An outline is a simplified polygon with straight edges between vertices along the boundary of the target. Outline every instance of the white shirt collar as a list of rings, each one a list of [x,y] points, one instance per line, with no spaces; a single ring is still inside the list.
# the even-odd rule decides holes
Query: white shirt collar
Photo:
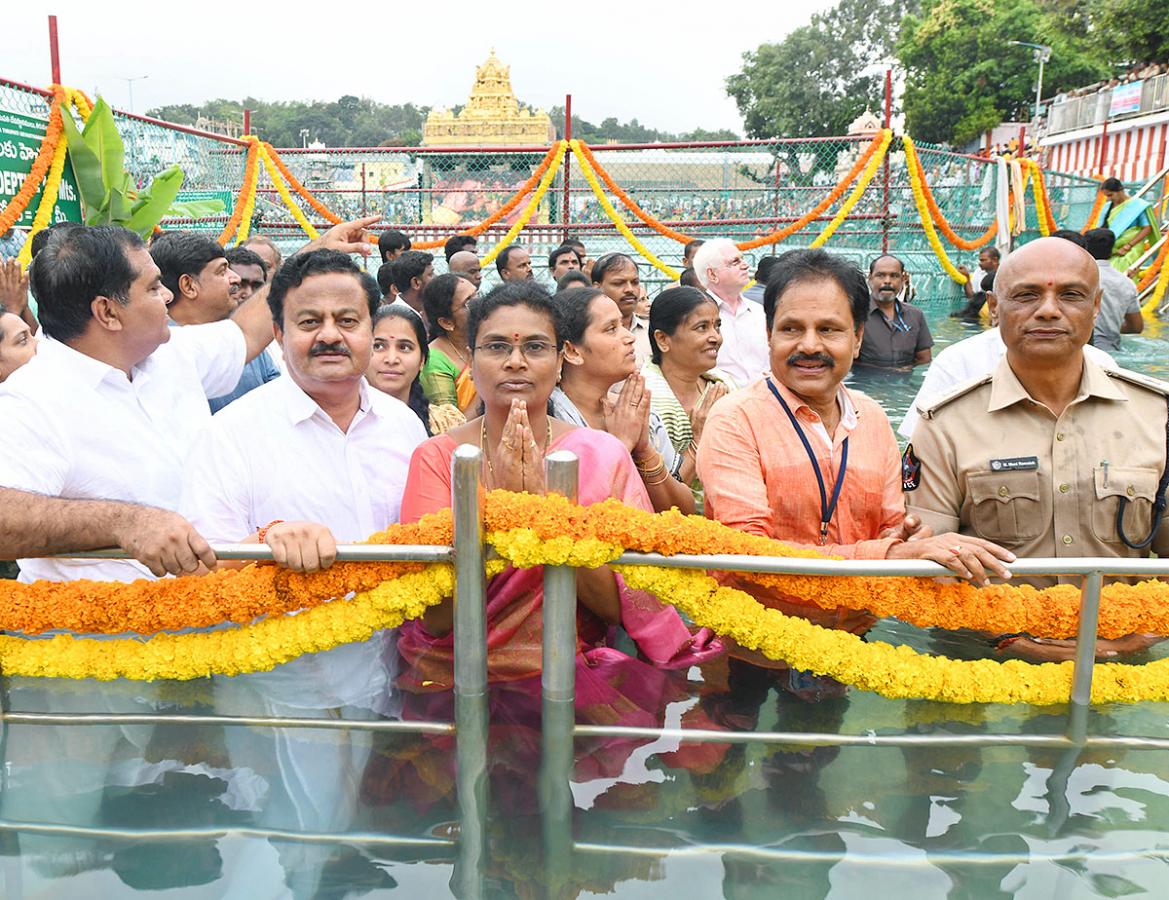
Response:
[[[285,388],[286,408],[290,423],[295,425],[310,419],[318,412],[327,417],[317,402],[296,383],[290,373],[288,376],[277,380]],[[368,414],[373,411],[367,384],[363,378],[358,381],[359,403],[359,414]]]

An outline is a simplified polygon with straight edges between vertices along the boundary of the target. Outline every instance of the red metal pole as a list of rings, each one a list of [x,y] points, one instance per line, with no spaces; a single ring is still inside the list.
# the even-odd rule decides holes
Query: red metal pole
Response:
[[[363,217],[368,215],[367,208],[367,176],[366,163],[362,161],[361,170],[361,181],[362,215]]]
[[[1098,145],[1097,160],[1097,174],[1103,175],[1106,155],[1106,151],[1108,135],[1108,121],[1106,118],[1102,126],[1102,130]]]
[[[251,134],[251,110],[248,108],[243,108],[243,132],[246,136]]]
[[[1021,124],[1019,131],[1017,156],[1022,157],[1026,156],[1025,147],[1026,149],[1026,126]]]
[[[570,187],[571,153],[566,153],[563,163],[562,175],[563,183],[562,216],[562,222],[565,227],[562,233],[562,242],[569,239],[568,225],[570,216]],[[564,140],[572,141],[572,121],[571,94],[567,94],[565,105],[565,117]]]
[[[53,15],[48,15],[49,43],[52,84],[61,84],[60,58],[59,54],[57,16]]]
[[[890,182],[890,165],[888,153],[886,154],[883,166],[883,205],[882,228],[882,253],[888,253],[889,248]],[[885,84],[884,125],[886,129],[891,128],[892,102],[892,68],[886,70]]]

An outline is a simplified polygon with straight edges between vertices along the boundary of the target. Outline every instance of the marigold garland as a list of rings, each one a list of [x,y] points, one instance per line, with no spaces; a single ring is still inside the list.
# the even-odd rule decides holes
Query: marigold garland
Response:
[[[574,152],[581,166],[582,171],[596,198],[609,219],[630,245],[658,270],[673,280],[677,280],[681,274],[657,257],[636,237],[610,202],[604,192],[586,157],[579,150],[580,142],[574,139],[571,143]]]
[[[970,278],[964,275],[954,266],[939,239],[924,196],[920,171],[920,164],[916,159],[916,155],[911,141],[907,141],[905,145],[907,160],[912,157],[914,162],[907,166],[911,189],[920,220],[928,242],[939,262],[952,280],[959,284],[966,284]]]
[[[0,234],[6,233],[21,217],[31,202],[56,157],[58,145],[64,141],[62,118],[67,100],[67,89],[59,85],[52,85],[53,94],[45,136],[31,165],[29,171],[22,180],[20,188],[0,213]]]
[[[1107,202],[1105,195],[1098,188],[1086,221],[1081,230],[1082,235],[1096,227],[1099,218]],[[1102,180],[1102,176],[1092,176],[1097,180]]]
[[[245,214],[247,212],[250,226],[250,213],[254,206],[260,160],[258,139],[253,136],[245,136],[248,143],[244,166],[244,175],[240,190],[235,199],[233,214],[232,214],[216,241],[225,247],[241,227]]]
[[[882,161],[892,140],[893,134],[892,130],[886,128],[882,133],[881,143],[877,151],[870,160],[861,178],[833,218],[809,246],[813,248],[821,247],[834,234],[838,227],[842,224],[866,190]]]
[[[291,196],[285,183],[269,154],[268,144],[260,141],[259,148],[260,158],[283,203],[292,215],[298,224],[311,240],[316,240],[320,235],[315,228],[307,219],[303,211]]]
[[[32,243],[34,236],[48,226],[55,206],[57,202],[67,156],[67,141],[63,134],[56,145],[49,171],[33,222],[17,257],[22,270],[27,269],[32,257]]]
[[[988,244],[998,232],[998,221],[993,221],[983,234],[973,240],[966,240],[956,233],[938,205],[927,180],[913,140],[907,135],[902,138],[905,147],[907,168],[916,167],[921,186],[933,221],[952,245],[966,251],[975,251]]]
[[[561,166],[568,147],[567,142],[561,140],[556,146],[556,153],[554,159],[545,172],[535,193],[519,217],[509,230],[484,258],[480,262],[480,268],[485,268],[494,262],[499,253],[510,244],[536,213],[540,203]]]

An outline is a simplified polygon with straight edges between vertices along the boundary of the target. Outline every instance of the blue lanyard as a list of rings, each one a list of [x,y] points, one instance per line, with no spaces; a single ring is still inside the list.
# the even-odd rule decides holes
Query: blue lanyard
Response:
[[[768,377],[767,385],[787,415],[802,442],[812,466],[819,489],[821,508],[820,543],[824,545],[827,541],[829,525],[837,507],[846,474],[848,454],[848,437],[842,442],[840,463],[830,502],[827,496],[825,482],[816,456],[801,426],[780,393]]]

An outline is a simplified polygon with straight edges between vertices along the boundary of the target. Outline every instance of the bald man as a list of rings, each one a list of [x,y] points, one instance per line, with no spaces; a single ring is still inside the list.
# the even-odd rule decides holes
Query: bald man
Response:
[[[481,272],[479,259],[473,251],[467,250],[461,250],[453,253],[448,262],[448,271],[453,274],[459,275],[468,279],[478,288],[481,282]]]
[[[1007,354],[992,374],[965,384],[925,408],[902,461],[908,512],[938,533],[954,531],[990,540],[1013,551],[1019,557],[1142,557],[1169,554],[1169,524],[1154,514],[1154,503],[1166,490],[1167,408],[1168,384],[1125,370],[1105,370],[1084,354],[1101,301],[1098,267],[1091,255],[1073,243],[1053,237],[1031,242],[1006,258],[995,279],[999,323]],[[1074,642],[1021,640],[1011,648],[1038,659],[1065,659],[1074,654]],[[1105,657],[1148,647],[1156,638],[1134,635],[1099,643],[1098,654]]]

